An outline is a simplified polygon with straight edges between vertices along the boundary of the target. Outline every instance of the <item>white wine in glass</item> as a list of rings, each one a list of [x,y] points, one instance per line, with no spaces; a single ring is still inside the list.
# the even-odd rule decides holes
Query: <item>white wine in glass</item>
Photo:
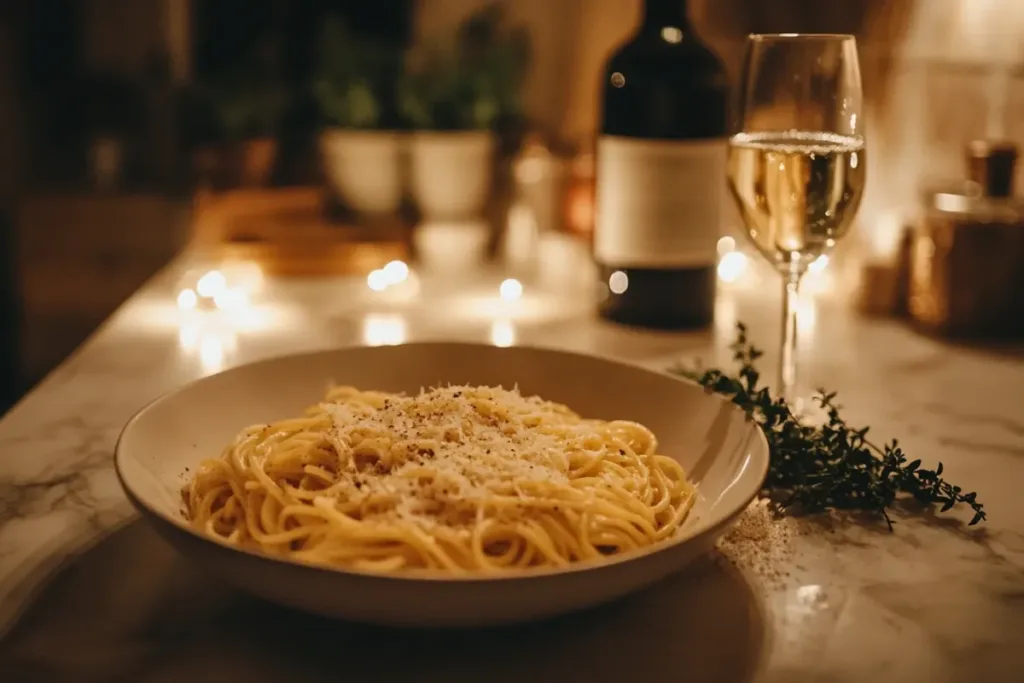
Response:
[[[824,132],[788,131],[780,133],[738,134],[731,139],[728,167],[733,192],[741,211],[748,235],[762,253],[784,270],[814,261],[846,234],[859,205],[865,181],[864,143],[863,139]]]
[[[753,35],[749,39],[741,86],[738,130],[730,139],[727,171],[729,186],[752,242],[783,276],[784,292],[779,388],[790,403],[795,405],[797,313],[800,281],[810,264],[826,253],[849,231],[862,197],[866,180],[865,142],[861,120],[861,88],[856,43],[851,35]]]

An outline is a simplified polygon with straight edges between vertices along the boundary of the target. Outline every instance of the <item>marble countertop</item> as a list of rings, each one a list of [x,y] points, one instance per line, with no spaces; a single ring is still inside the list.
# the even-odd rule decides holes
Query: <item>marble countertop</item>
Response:
[[[192,568],[133,516],[113,474],[111,454],[118,432],[132,413],[158,394],[225,367],[273,355],[356,343],[379,344],[442,338],[545,345],[614,355],[660,368],[688,358],[724,363],[736,320],[746,321],[759,344],[774,349],[778,301],[761,287],[729,287],[720,295],[715,329],[699,334],[640,333],[601,322],[593,315],[585,268],[566,267],[556,282],[521,276],[526,291],[518,301],[501,301],[498,286],[510,272],[496,268],[417,278],[378,293],[362,279],[262,281],[255,272],[227,269],[228,281],[246,283],[248,302],[232,298],[230,312],[181,312],[175,297],[208,266],[184,256],[137,293],[71,357],[0,421],[0,679],[13,682],[230,680],[433,681],[600,681],[653,680],[722,681],[1024,681],[1024,393],[1024,363],[1010,355],[954,347],[919,336],[896,322],[861,319],[840,305],[809,300],[804,312],[801,358],[807,385],[837,389],[851,421],[871,425],[881,438],[898,437],[908,453],[932,465],[941,460],[951,480],[978,493],[989,514],[989,523],[968,529],[959,515],[900,517],[895,533],[845,523],[793,537],[782,575],[769,579],[753,569],[707,560],[649,591],[606,608],[537,625],[468,634],[390,632],[311,619],[238,595]]]

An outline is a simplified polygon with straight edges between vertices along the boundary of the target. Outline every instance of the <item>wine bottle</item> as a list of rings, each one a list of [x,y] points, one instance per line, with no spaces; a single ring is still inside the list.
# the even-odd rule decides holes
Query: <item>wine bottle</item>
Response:
[[[609,320],[643,327],[677,329],[706,327],[713,321],[716,283],[716,249],[726,185],[726,74],[720,59],[696,36],[688,20],[685,0],[645,0],[642,25],[607,61],[603,76],[600,126],[596,149],[596,204],[594,254],[601,280],[599,313]]]

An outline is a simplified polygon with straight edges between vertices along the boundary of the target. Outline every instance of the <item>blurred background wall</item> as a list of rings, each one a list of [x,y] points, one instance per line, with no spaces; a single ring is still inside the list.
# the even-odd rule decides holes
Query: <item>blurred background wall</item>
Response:
[[[191,203],[183,150],[189,134],[172,113],[175,94],[259,45],[270,46],[284,80],[297,84],[310,76],[316,32],[326,15],[340,12],[360,34],[409,45],[449,31],[484,0],[36,0],[0,5],[0,247],[6,260],[0,275],[3,383],[8,400],[52,368],[125,298],[174,255],[185,243]],[[691,14],[698,31],[717,49],[735,76],[748,32],[851,32],[859,37],[869,112],[869,188],[850,247],[864,259],[892,257],[902,226],[918,209],[923,188],[962,175],[963,143],[978,137],[1007,138],[1024,145],[1024,2],[1014,0],[690,0]],[[633,29],[639,14],[640,0],[505,0],[511,19],[529,29],[534,54],[523,95],[531,128],[568,154],[587,147],[595,131],[598,75],[607,53]],[[303,131],[315,125],[299,100],[288,116],[295,166],[302,168]],[[120,173],[114,187],[97,181],[97,169],[116,155]]]
[[[746,35],[752,32],[844,32],[858,35],[866,93],[871,107],[869,189],[859,221],[869,227],[858,232],[874,251],[893,252],[900,222],[916,207],[919,193],[931,184],[962,175],[962,147],[976,137],[1006,138],[1024,144],[1024,3],[1016,0],[846,0],[828,3],[811,0],[690,0],[691,14],[698,31],[713,45],[736,76]],[[597,75],[608,52],[628,35],[638,21],[641,4],[636,0],[516,0],[508,4],[536,37],[536,57],[530,77],[528,103],[537,122],[563,139],[580,144],[592,136],[596,123]],[[428,32],[456,21],[486,0],[421,0],[417,31]]]

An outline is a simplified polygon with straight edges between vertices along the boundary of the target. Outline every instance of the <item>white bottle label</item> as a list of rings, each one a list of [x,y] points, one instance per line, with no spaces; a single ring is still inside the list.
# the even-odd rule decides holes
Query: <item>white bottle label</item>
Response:
[[[626,267],[666,268],[711,265],[715,264],[725,190],[727,141],[723,139],[677,141],[640,139],[617,136],[601,136],[597,142],[596,193],[594,255],[600,263]]]

